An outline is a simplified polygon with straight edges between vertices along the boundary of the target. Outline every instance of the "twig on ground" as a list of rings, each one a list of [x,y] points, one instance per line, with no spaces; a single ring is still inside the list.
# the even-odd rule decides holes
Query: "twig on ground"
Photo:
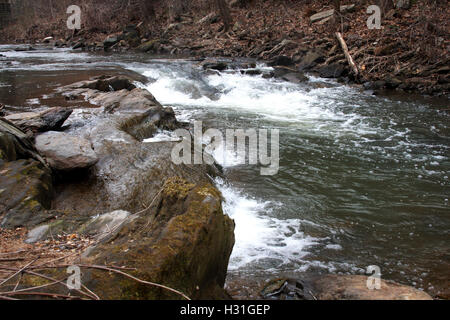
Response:
[[[1,286],[11,279],[15,277],[18,274],[22,272],[28,267],[40,258],[37,258],[35,259],[20,269],[15,273],[0,283],[0,287]]]

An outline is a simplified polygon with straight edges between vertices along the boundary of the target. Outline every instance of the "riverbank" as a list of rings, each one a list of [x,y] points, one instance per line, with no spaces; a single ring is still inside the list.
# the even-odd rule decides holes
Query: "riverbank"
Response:
[[[449,7],[443,3],[431,5],[418,1],[404,8],[395,8],[385,13],[380,30],[369,30],[366,23],[369,16],[366,12],[368,6],[345,1],[339,24],[329,18],[327,11],[333,7],[324,0],[305,5],[292,2],[283,2],[280,6],[271,1],[261,3],[232,1],[231,7],[234,24],[229,32],[224,32],[220,17],[208,7],[197,6],[179,17],[179,21],[169,23],[164,7],[156,7],[152,22],[130,21],[129,26],[113,24],[97,28],[84,29],[75,33],[69,32],[64,26],[63,20],[45,22],[41,27],[22,31],[22,36],[14,33],[14,26],[4,31],[1,41],[9,42],[13,41],[31,43],[42,42],[45,37],[53,37],[45,41],[60,47],[71,47],[81,50],[123,51],[136,50],[149,53],[201,58],[210,57],[248,57],[289,67],[297,71],[313,73],[326,78],[338,78],[345,82],[357,83],[376,92],[382,90],[394,90],[432,95],[447,95],[450,91],[450,49],[449,27],[447,18],[450,14]],[[358,71],[357,75],[350,66],[333,30],[340,31]]]

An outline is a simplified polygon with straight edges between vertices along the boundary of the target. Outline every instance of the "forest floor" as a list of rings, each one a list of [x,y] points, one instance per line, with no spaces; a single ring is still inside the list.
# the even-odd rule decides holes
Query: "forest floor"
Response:
[[[195,6],[177,21],[170,24],[165,7],[157,7],[150,22],[144,23],[139,27],[139,41],[131,44],[121,41],[114,50],[128,50],[141,44],[152,42],[147,48],[150,53],[210,57],[248,57],[267,61],[280,56],[289,57],[296,66],[308,71],[316,72],[325,77],[345,78],[366,85],[368,89],[396,89],[434,95],[447,95],[450,91],[450,28],[449,24],[450,8],[447,0],[428,5],[416,0],[410,9],[392,9],[385,14],[381,22],[381,29],[369,29],[367,25],[368,18],[367,5],[357,4],[354,9],[343,13],[336,20],[311,22],[310,15],[332,8],[331,1],[315,1],[308,5],[294,1],[269,1],[234,2],[231,8],[233,27],[225,33],[220,17],[207,8]],[[141,22],[136,20],[120,22],[112,16],[111,23],[83,29],[75,35],[67,30],[64,19],[43,22],[17,34],[13,26],[0,35],[0,41],[10,42],[14,39],[19,42],[32,43],[49,36],[60,39],[59,45],[82,43],[82,48],[103,49],[103,41],[112,35],[120,33],[127,24]],[[335,35],[339,30],[359,71],[357,76],[351,70]],[[342,1],[342,4],[351,4],[357,1]]]

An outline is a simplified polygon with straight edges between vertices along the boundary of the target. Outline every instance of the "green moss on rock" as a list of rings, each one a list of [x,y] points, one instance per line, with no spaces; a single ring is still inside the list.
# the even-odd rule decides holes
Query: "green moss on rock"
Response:
[[[234,222],[227,216],[223,214],[221,203],[222,198],[220,192],[210,184],[194,185],[179,177],[174,177],[166,181],[156,210],[150,215],[140,217],[124,227],[114,241],[99,246],[93,250],[87,260],[91,263],[101,264],[106,263],[137,268],[132,274],[141,279],[162,284],[181,291],[193,298],[222,298],[226,296],[223,288],[229,259],[234,243]],[[92,269],[88,274],[88,282],[96,292],[108,299],[180,299],[181,297],[163,289],[141,284],[118,275]]]

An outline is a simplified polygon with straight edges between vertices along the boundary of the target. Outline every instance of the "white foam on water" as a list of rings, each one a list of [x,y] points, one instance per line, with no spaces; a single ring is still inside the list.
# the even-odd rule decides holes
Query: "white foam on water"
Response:
[[[299,259],[308,254],[307,248],[311,246],[319,244],[319,239],[312,238],[299,231],[301,220],[297,219],[292,219],[282,220],[268,216],[268,213],[273,206],[280,205],[269,201],[265,202],[248,196],[238,191],[225,183],[219,177],[216,181],[218,187],[225,199],[223,206],[224,212],[234,220],[236,225],[235,232],[236,241],[230,261],[229,268],[230,271],[240,269],[253,264],[262,262],[267,259],[278,261],[277,265],[292,263],[298,263]]]
[[[31,99],[27,99],[26,102],[27,104],[34,105],[39,105],[40,103],[40,102],[39,98],[33,98]]]
[[[180,138],[175,136],[173,132],[167,131],[159,131],[158,133],[151,138],[150,138],[143,140],[144,143],[148,143],[167,142],[177,142],[182,140]]]
[[[376,135],[380,128],[374,127],[369,118],[357,113],[358,101],[349,106],[347,101],[342,97],[349,97],[362,95],[357,90],[337,84],[333,87],[315,89],[292,83],[275,79],[266,79],[261,76],[244,75],[236,71],[228,71],[207,76],[198,74],[193,77],[191,73],[175,69],[149,65],[146,70],[143,66],[131,68],[153,80],[144,86],[149,91],[164,105],[194,108],[195,112],[199,110],[221,109],[255,114],[255,117],[283,122],[315,134],[337,139],[350,139]],[[352,107],[353,111],[343,113],[341,107]],[[313,82],[319,80],[313,77]],[[397,135],[397,131],[390,134]]]

